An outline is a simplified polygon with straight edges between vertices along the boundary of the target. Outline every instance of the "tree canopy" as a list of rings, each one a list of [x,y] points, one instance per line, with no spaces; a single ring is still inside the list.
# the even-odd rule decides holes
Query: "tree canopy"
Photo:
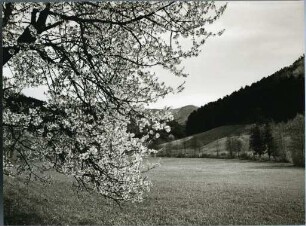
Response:
[[[3,3],[3,65],[11,70],[13,76],[6,76],[4,83],[4,164],[6,173],[13,174],[13,167],[17,165],[20,172],[28,171],[35,176],[35,165],[30,162],[38,159],[46,163],[43,167],[52,167],[65,174],[74,176],[80,185],[89,189],[94,189],[104,196],[119,201],[124,200],[141,201],[143,192],[149,189],[150,183],[142,173],[142,158],[154,150],[147,149],[147,144],[158,136],[158,132],[163,130],[170,131],[167,121],[172,120],[171,114],[164,112],[150,112],[145,109],[146,105],[176,90],[158,81],[157,75],[150,69],[157,66],[164,68],[176,76],[187,76],[180,64],[183,59],[198,56],[201,47],[209,37],[221,35],[223,31],[208,31],[207,26],[215,22],[224,12],[226,5],[218,7],[212,1],[153,1],[149,2],[68,2],[40,3]],[[17,96],[25,87],[32,87],[45,85],[49,88],[46,94],[47,102],[34,105],[23,110],[11,107],[12,100],[8,101],[12,96]],[[137,137],[127,129],[132,120],[143,136]],[[18,152],[16,163],[12,161],[11,154],[14,150]]]

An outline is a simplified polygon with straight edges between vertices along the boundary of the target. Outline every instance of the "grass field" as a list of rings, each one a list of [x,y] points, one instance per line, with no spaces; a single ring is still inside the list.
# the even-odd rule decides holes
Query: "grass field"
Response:
[[[59,177],[51,184],[44,185],[34,182],[26,186],[19,180],[5,177],[4,184],[5,212],[6,224],[55,224],[128,225],[206,225],[210,224],[217,225],[240,224],[244,225],[253,224],[275,225],[284,224],[305,224],[304,193],[304,169],[294,167],[289,164],[280,163],[254,162],[237,160],[207,159],[188,159],[162,158],[160,167],[153,169],[149,174],[154,184],[152,189],[143,203],[135,204],[125,204],[121,208],[97,195],[84,192],[77,193],[71,187],[71,181],[63,177]]]

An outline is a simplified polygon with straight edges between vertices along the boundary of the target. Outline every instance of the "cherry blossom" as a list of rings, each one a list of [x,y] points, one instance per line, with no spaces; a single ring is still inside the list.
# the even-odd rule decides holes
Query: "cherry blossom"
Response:
[[[147,105],[170,93],[180,91],[182,87],[170,87],[160,81],[151,68],[161,67],[169,71],[175,76],[188,76],[181,65],[183,59],[199,56],[202,46],[208,38],[221,35],[223,31],[210,32],[207,28],[218,19],[224,12],[226,5],[218,7],[211,1],[190,1],[106,2],[97,2],[9,3],[3,3],[3,64],[13,72],[11,77],[4,75],[4,166],[6,174],[13,175],[26,172],[37,178],[43,177],[38,172],[39,168],[47,169],[52,168],[62,173],[75,178],[80,188],[93,189],[105,197],[118,201],[142,201],[144,192],[148,192],[151,184],[146,174],[145,158],[155,151],[148,148],[148,144],[159,137],[159,131],[171,132],[171,128],[166,124],[174,118],[167,109],[155,112],[146,109]],[[48,86],[47,101],[31,105],[27,105],[20,101],[20,92],[27,87],[35,87],[43,85]],[[183,46],[182,41],[189,44]]]

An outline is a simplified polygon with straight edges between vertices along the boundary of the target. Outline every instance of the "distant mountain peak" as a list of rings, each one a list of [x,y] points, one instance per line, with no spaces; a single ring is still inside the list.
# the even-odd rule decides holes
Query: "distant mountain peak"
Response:
[[[171,109],[170,110],[173,115],[175,120],[180,124],[182,125],[185,124],[188,118],[191,113],[192,112],[198,109],[198,107],[193,105],[187,105],[179,108]]]
[[[188,109],[197,109],[198,107],[194,105],[186,105],[181,107],[175,108],[172,109],[174,110]]]

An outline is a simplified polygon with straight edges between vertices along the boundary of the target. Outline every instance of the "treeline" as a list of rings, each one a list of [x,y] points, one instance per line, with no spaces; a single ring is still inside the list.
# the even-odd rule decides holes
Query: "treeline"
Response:
[[[21,113],[27,113],[31,108],[44,107],[42,106],[46,103],[45,102],[31,97],[28,97],[22,94],[18,93],[10,93],[3,101],[3,107],[5,108],[9,108],[12,112]]]
[[[241,124],[247,124],[259,122],[263,122],[272,120],[276,122],[286,121],[295,117],[297,113],[304,114],[304,104],[305,100],[304,89],[304,55],[295,62],[290,67],[286,67],[278,71],[272,75],[262,79],[258,82],[252,84],[232,93],[232,94],[216,101],[207,104],[192,112],[189,116],[186,125],[186,131],[187,135],[190,135],[203,132],[222,125]]]
[[[256,124],[250,129],[249,140],[249,149],[248,153],[241,150],[242,144],[241,140],[237,137],[228,137],[226,141],[226,148],[229,157],[234,158],[248,159],[259,160],[265,160],[265,159],[283,162],[291,162],[297,166],[305,166],[305,137],[304,128],[305,124],[303,115],[297,115],[295,118],[285,123],[276,123],[272,122],[263,124]]]
[[[304,115],[298,114],[296,117],[286,122],[282,122],[278,123],[272,122],[260,124],[259,123],[251,125],[245,128],[245,130],[237,133],[232,133],[229,135],[223,136],[219,134],[218,138],[213,138],[214,142],[205,142],[205,137],[197,135],[195,135],[190,139],[173,142],[169,142],[160,146],[161,151],[155,155],[159,157],[173,157],[182,158],[186,157],[191,158],[233,158],[263,161],[290,162],[297,166],[305,166],[305,150]]]

